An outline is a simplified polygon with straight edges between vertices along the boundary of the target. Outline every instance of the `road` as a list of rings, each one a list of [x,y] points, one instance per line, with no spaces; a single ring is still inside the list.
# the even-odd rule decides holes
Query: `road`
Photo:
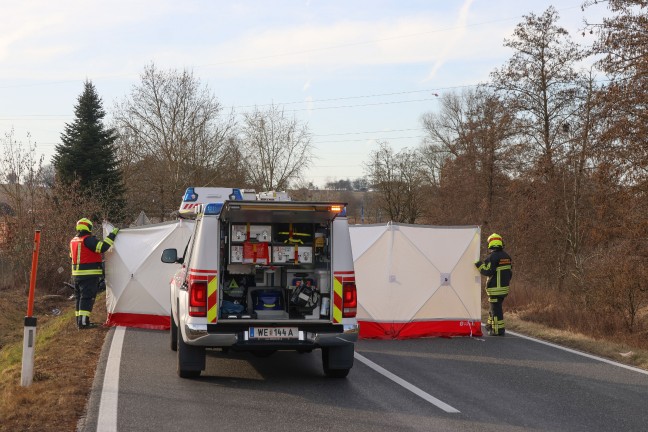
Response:
[[[610,431],[648,431],[648,373],[609,363],[513,334],[502,337],[466,338],[439,338],[397,341],[362,340],[357,344],[355,365],[346,379],[328,379],[323,374],[319,350],[305,354],[279,352],[268,358],[258,358],[246,353],[227,353],[208,351],[206,370],[199,379],[181,379],[175,373],[175,353],[170,350],[167,332],[119,328],[110,332],[103,350],[83,428],[83,432],[126,431],[348,431]]]

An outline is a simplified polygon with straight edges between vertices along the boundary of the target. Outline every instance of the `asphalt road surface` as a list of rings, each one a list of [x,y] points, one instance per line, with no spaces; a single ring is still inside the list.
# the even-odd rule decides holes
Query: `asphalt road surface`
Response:
[[[267,358],[257,358],[250,354],[207,350],[207,370],[198,379],[180,379],[176,373],[176,354],[169,349],[169,338],[166,332],[118,328],[109,334],[103,349],[86,417],[80,427],[84,431],[301,431],[390,431],[648,431],[648,373],[542,343],[511,333],[504,337],[462,338],[438,338],[396,341],[363,340],[356,344],[356,361],[347,379],[330,379],[323,375],[320,351],[310,353],[278,352]]]

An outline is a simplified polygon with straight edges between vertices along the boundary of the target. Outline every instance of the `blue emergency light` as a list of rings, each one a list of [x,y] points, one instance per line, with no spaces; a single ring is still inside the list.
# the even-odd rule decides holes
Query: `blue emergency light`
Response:
[[[183,201],[188,202],[193,202],[197,200],[198,196],[195,192],[193,187],[188,187],[190,188],[187,188],[183,198]]]
[[[240,190],[241,189],[235,188],[231,190],[233,191],[232,192],[229,197],[230,200],[243,200],[243,197]]]
[[[223,206],[223,203],[210,203],[205,207],[204,214],[207,215],[219,215]]]

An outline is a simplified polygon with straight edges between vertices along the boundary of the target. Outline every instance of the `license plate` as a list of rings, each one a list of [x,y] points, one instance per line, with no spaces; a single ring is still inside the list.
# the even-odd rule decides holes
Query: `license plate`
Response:
[[[290,327],[249,327],[249,339],[298,339],[298,329]]]

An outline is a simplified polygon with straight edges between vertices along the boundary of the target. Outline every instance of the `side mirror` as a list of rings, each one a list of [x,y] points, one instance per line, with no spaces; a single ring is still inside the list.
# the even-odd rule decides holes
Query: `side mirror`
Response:
[[[167,263],[177,263],[178,261],[177,251],[174,247],[169,249],[165,249],[162,254],[161,259],[162,262]]]

